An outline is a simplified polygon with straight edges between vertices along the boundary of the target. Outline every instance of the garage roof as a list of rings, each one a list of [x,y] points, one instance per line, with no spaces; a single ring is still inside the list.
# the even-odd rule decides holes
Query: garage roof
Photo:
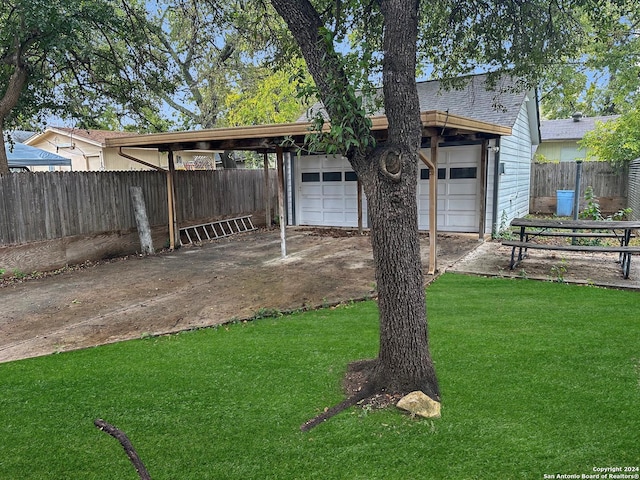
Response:
[[[306,134],[310,133],[312,126],[311,122],[298,122],[294,123],[250,126],[152,134],[107,138],[105,142],[107,147],[124,147],[153,148],[162,151],[201,150],[239,150],[274,151],[276,147],[281,145],[286,138],[292,138],[297,145],[302,145]],[[440,136],[450,136],[478,134],[491,138],[498,136],[511,135],[512,131],[510,127],[490,123],[440,111],[439,110],[421,112],[421,120],[425,137],[430,137],[435,128]],[[372,130],[379,139],[385,139],[389,122],[385,116],[371,117],[373,126]]]

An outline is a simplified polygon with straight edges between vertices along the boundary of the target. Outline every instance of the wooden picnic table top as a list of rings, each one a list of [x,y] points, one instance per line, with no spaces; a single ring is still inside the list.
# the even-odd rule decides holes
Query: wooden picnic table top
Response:
[[[545,219],[516,218],[511,221],[511,226],[520,227],[545,228],[574,229],[604,229],[608,230],[627,229],[633,230],[640,229],[640,221],[607,221],[585,220]]]

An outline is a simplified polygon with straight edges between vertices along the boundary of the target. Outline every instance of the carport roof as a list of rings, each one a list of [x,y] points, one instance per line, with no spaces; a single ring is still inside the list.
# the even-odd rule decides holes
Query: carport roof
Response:
[[[163,133],[107,138],[105,142],[107,147],[120,147],[153,148],[162,151],[203,150],[240,150],[273,151],[289,137],[298,145],[302,145],[306,134],[310,133],[312,126],[311,122],[297,122],[295,123],[250,126]],[[511,135],[511,128],[441,111],[434,110],[420,113],[424,136],[429,137],[435,134],[444,137],[452,137],[475,134],[487,138],[493,138],[499,136]],[[371,117],[374,135],[382,140],[386,139],[388,124],[386,116]]]

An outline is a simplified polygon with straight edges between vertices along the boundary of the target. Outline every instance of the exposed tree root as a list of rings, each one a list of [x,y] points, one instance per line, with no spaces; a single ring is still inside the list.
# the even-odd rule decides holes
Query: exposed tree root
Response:
[[[349,397],[339,404],[323,412],[319,415],[301,425],[300,429],[304,432],[308,431],[346,409],[373,395],[374,391],[373,386],[367,384],[361,391]]]
[[[328,409],[317,416],[306,422],[300,427],[301,431],[306,432],[348,408],[375,395],[377,393],[373,384],[367,381],[370,374],[375,364],[375,360],[363,360],[349,364],[343,386],[349,397],[339,404]]]
[[[436,382],[431,389],[428,384],[424,386],[398,382],[396,378],[391,378],[387,375],[381,376],[378,369],[379,365],[377,359],[355,361],[349,365],[342,384],[348,397],[340,403],[326,410],[317,416],[306,422],[300,427],[301,431],[306,432],[348,408],[357,404],[371,408],[385,408],[391,406],[395,406],[402,397],[415,390],[427,391],[427,395],[431,398],[439,401],[439,394]]]
[[[101,419],[94,420],[94,425],[101,430],[107,433],[119,441],[137,472],[141,480],[152,480],[147,470],[132,444],[125,433]]]

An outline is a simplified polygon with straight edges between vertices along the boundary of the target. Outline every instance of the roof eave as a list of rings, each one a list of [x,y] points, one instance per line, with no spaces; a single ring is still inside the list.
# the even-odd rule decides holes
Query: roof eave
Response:
[[[105,147],[140,148],[156,148],[162,151],[183,149],[196,149],[211,150],[217,148],[210,148],[215,142],[219,148],[228,149],[246,150],[273,149],[278,141],[288,137],[303,137],[312,131],[313,124],[309,122],[292,123],[236,127],[177,132],[172,132],[111,138],[106,139]],[[493,124],[439,111],[427,111],[420,114],[423,129],[440,128],[465,134],[478,133],[493,136],[511,135],[512,131],[510,127]],[[373,132],[380,132],[388,129],[388,121],[385,116],[371,117]],[[328,130],[329,125],[325,123],[324,130]]]

